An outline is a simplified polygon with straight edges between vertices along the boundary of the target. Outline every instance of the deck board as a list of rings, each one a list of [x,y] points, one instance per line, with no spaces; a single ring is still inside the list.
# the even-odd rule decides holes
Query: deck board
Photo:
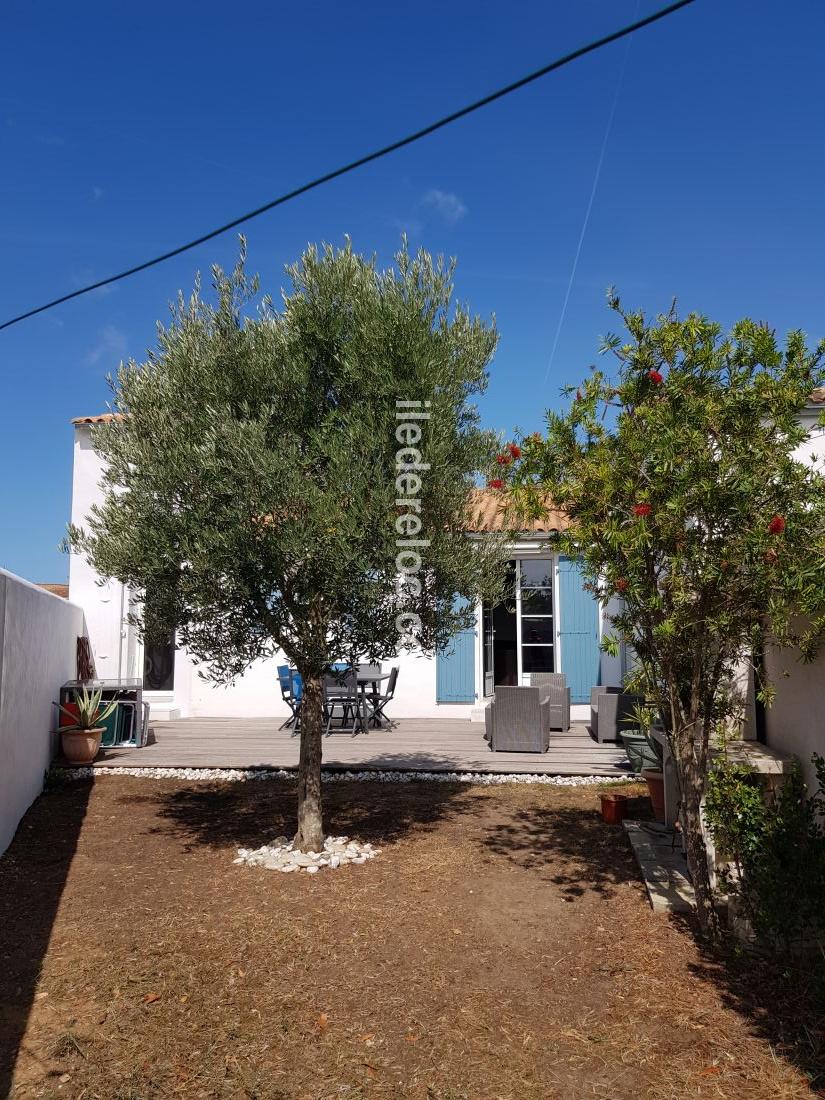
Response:
[[[373,730],[358,736],[335,732],[323,740],[324,767],[387,770],[446,771],[458,770],[491,773],[535,773],[553,775],[621,776],[631,771],[622,746],[595,743],[584,724],[576,724],[566,733],[553,732],[548,753],[491,753],[483,737],[483,724],[453,719],[403,719],[391,730]],[[277,730],[282,718],[188,718],[169,721],[152,721],[155,742],[142,749],[126,747],[105,749],[96,764],[105,767],[297,768],[299,739],[288,730]]]

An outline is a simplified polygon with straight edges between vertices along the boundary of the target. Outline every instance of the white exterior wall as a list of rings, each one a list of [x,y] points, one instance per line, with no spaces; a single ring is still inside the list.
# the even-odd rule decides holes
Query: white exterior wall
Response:
[[[4,762],[0,772],[0,854],[8,846],[23,815],[42,789],[44,775],[50,764],[56,748],[56,709],[53,705],[59,698],[59,688],[76,675],[76,638],[86,634],[82,609],[10,573],[0,569],[0,758]]]
[[[765,672],[777,691],[772,705],[765,710],[765,730],[766,742],[777,750],[794,754],[800,762],[805,780],[811,793],[816,788],[815,776],[810,757],[815,751],[825,756],[825,652],[821,652],[815,661],[804,665],[795,650],[770,649],[765,655]],[[818,424],[821,408],[812,408],[805,411],[802,421],[809,429],[809,437],[796,452],[796,457],[803,461],[811,461],[819,465],[825,463],[825,430]]]
[[[127,634],[123,620],[128,610],[128,594],[118,581],[102,581],[97,574],[81,555],[71,553],[69,579],[70,599],[84,609],[97,675],[101,678],[115,678],[128,675],[127,662]],[[101,501],[100,479],[103,469],[102,459],[92,448],[88,426],[77,426],[75,430],[71,522],[81,528],[92,504]]]
[[[816,791],[816,778],[811,759],[813,752],[825,756],[825,652],[820,652],[816,660],[808,664],[802,663],[796,650],[771,648],[766,652],[764,661],[766,674],[776,689],[776,697],[772,705],[765,710],[766,741],[772,748],[795,755],[799,762],[810,794]]]
[[[230,687],[221,687],[205,681],[197,675],[197,666],[180,650],[176,658],[174,704],[184,716],[217,717],[286,717],[289,712],[282,700],[276,672],[277,665],[289,663],[285,657],[257,662]],[[406,653],[396,657],[387,657],[383,662],[385,672],[397,664],[400,670],[392,712],[394,717],[434,717],[469,718],[473,707],[436,703],[436,685],[435,660],[418,654]]]
[[[819,419],[822,412],[822,407],[812,407],[805,410],[800,419],[802,424],[808,428],[809,433],[806,441],[797,448],[794,457],[801,461],[812,461],[819,466],[825,465],[825,428],[820,426]]]

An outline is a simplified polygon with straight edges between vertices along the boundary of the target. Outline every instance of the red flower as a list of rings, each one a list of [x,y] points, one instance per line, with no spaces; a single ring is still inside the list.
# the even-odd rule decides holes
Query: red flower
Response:
[[[512,443],[508,445],[507,449],[511,455],[512,459],[516,460],[520,458],[522,452],[520,446]]]
[[[501,453],[496,456],[496,462],[500,465],[508,465],[512,462],[512,458],[510,454],[505,452],[506,453]]]
[[[657,385],[661,385],[664,380],[663,375],[659,371],[655,369],[651,369],[648,373],[648,377],[653,383]]]
[[[616,590],[620,592],[625,592],[629,586],[629,582],[627,578],[622,577],[617,580],[615,584]]]
[[[641,517],[648,516],[652,511],[652,506],[647,503],[640,503],[633,506],[632,511],[634,515]]]
[[[786,525],[785,519],[781,514],[776,514],[769,523],[768,530],[771,535],[776,535],[784,532]]]
[[[488,481],[488,487],[494,489],[498,490],[503,489],[504,485],[503,480],[499,478],[495,478]]]

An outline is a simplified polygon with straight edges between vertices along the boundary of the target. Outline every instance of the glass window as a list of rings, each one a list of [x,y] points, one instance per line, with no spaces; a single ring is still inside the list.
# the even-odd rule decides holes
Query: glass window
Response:
[[[175,643],[173,633],[167,641],[159,644],[146,644],[144,650],[144,664],[143,685],[145,691],[173,691],[174,685]]]
[[[522,559],[519,563],[521,625],[521,670],[524,675],[536,672],[550,672],[554,670],[553,561],[546,559]]]
[[[534,615],[552,616],[553,610],[552,589],[523,589],[521,595],[521,607],[523,616]]]
[[[550,672],[554,671],[553,647],[542,645],[523,645],[522,650],[522,673],[543,672]]]
[[[531,560],[523,558],[520,563],[521,581],[521,588],[552,588],[552,561],[540,559]]]
[[[553,633],[553,618],[536,618],[522,617],[522,645],[537,644],[552,644],[554,640]]]

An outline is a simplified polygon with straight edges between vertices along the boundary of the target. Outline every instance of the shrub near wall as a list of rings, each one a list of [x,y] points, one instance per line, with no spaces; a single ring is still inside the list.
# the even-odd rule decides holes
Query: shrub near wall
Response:
[[[704,813],[716,846],[730,861],[728,870],[721,875],[722,886],[735,901],[738,913],[747,919],[757,939],[776,951],[785,953],[801,945],[822,943],[825,932],[825,760],[815,753],[812,759],[819,789],[809,792],[798,769],[789,775],[774,796],[766,796],[759,777],[745,767],[721,760],[710,773]]]
[[[4,570],[0,570],[0,854],[8,846],[23,815],[42,789],[44,774],[54,754],[56,742],[53,701],[57,700],[59,685],[75,677],[77,637],[86,634],[83,611],[78,607]]]

